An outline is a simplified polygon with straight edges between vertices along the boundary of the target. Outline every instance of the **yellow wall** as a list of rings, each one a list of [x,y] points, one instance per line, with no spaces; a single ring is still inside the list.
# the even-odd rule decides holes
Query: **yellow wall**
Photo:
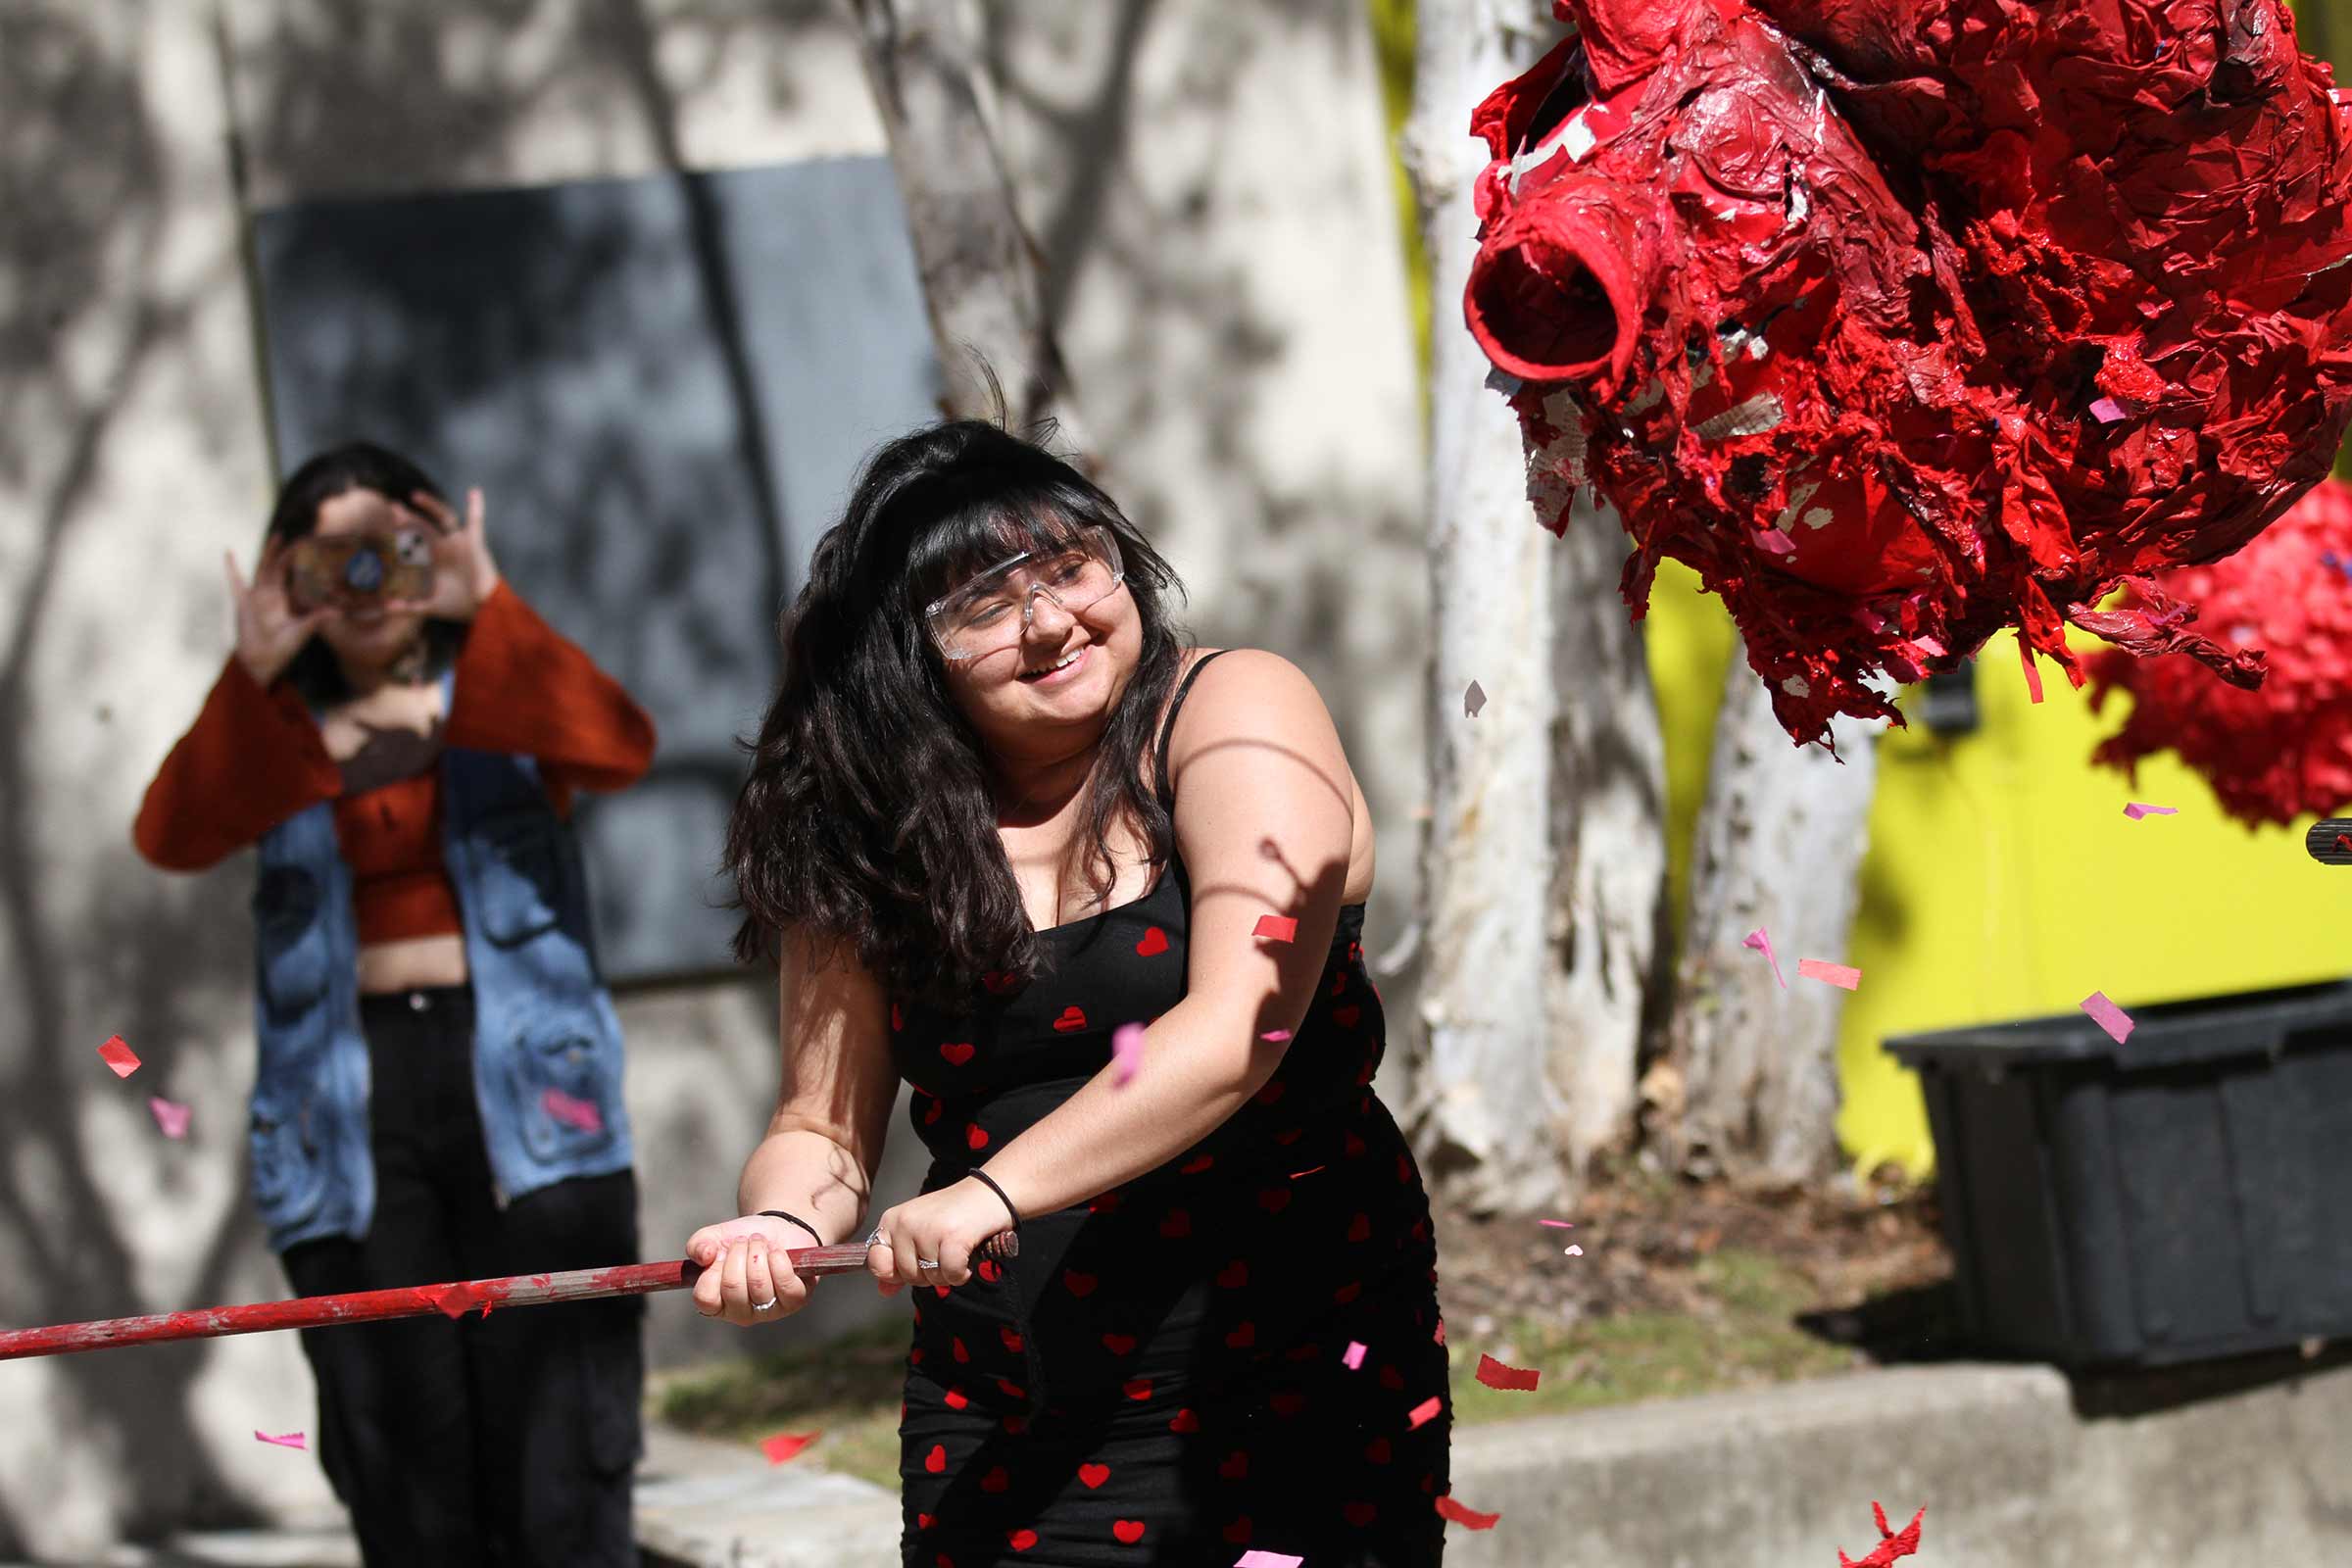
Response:
[[[2138,1004],[2352,974],[2352,874],[2330,873],[2303,851],[2304,821],[2251,832],[2224,817],[2204,783],[2167,755],[2142,767],[2137,785],[2086,761],[2095,741],[2119,725],[2124,700],[2112,700],[2103,720],[2046,661],[2041,665],[2045,702],[2030,703],[2012,636],[2001,633],[1982,653],[1976,677],[1982,726],[1974,735],[1938,740],[1918,723],[1884,738],[1860,907],[1847,957],[1864,975],[1842,1017],[1840,1140],[1862,1169],[1891,1160],[1916,1177],[1933,1169],[1933,1148],[1915,1077],[1879,1049],[1888,1035],[2071,1009],[2095,989],[2129,1011]],[[1649,623],[1649,649],[1668,747],[1670,825],[1678,916],[1690,831],[1704,784],[1712,718],[1734,638],[1726,615],[1686,568],[1662,567]],[[2130,820],[2121,810],[2127,799],[2179,808],[2179,815]]]

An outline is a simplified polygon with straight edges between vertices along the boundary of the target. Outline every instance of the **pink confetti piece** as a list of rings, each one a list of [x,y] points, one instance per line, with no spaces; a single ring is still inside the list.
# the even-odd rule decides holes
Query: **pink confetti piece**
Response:
[[[140,1059],[120,1036],[113,1036],[97,1048],[97,1053],[119,1078],[126,1078],[141,1066]]]
[[[1259,1034],[1258,1040],[1269,1043],[1287,1043],[1294,1038],[1292,1030],[1276,1029]]]
[[[261,1443],[301,1450],[307,1449],[307,1441],[305,1433],[298,1431],[272,1436],[257,1429],[254,1433],[255,1439]]]
[[[760,1448],[771,1464],[782,1464],[792,1459],[816,1441],[822,1432],[778,1433],[761,1440]]]
[[[1477,680],[1472,680],[1467,686],[1464,697],[1465,715],[1474,719],[1483,709],[1488,699]]]
[[[1363,1343],[1351,1341],[1343,1355],[1343,1363],[1350,1370],[1360,1369],[1367,1348]]]
[[[1537,1389],[1541,1374],[1540,1369],[1517,1368],[1498,1361],[1490,1355],[1482,1354],[1475,1375],[1478,1382],[1487,1387],[1505,1392],[1531,1392]]]
[[[1459,1502],[1449,1494],[1435,1498],[1436,1512],[1450,1522],[1459,1523],[1471,1530],[1480,1531],[1494,1528],[1500,1518],[1499,1512],[1482,1513]]]
[[[2127,411],[2112,398],[2103,396],[2089,405],[2090,415],[2102,423],[2110,423],[2127,417]]]
[[[1769,937],[1765,930],[1760,927],[1743,937],[1743,946],[1761,952],[1771,965],[1777,983],[1786,991],[1786,982],[1779,967]]]
[[[1797,547],[1788,533],[1777,527],[1759,531],[1755,537],[1756,547],[1775,556],[1786,557],[1795,553]]]
[[[1235,1568],[1298,1568],[1304,1561],[1303,1557],[1260,1549],[1252,1549],[1245,1552],[1235,1564]]]
[[[1575,1229],[1574,1223],[1558,1219],[1544,1218],[1538,1221],[1541,1226],[1548,1228],[1563,1229]]]
[[[1408,1417],[1409,1427],[1415,1429],[1437,1416],[1443,1408],[1442,1399],[1436,1396],[1432,1396],[1413,1408]]]
[[[1796,966],[1799,977],[1816,979],[1851,992],[1857,989],[1861,975],[1859,968],[1812,958],[1800,958]]]
[[[2089,1016],[2119,1045],[2126,1043],[2134,1026],[2133,1020],[2102,993],[2095,991],[2080,1004],[2081,1009]]]
[[[1564,1256],[1584,1256],[1584,1250],[1580,1245],[1573,1244],[1564,1250]]]
[[[543,1093],[541,1104],[553,1120],[592,1134],[603,1133],[604,1124],[600,1109],[595,1102],[568,1095],[560,1089],[550,1086]]]
[[[1122,1087],[1132,1080],[1138,1067],[1146,1034],[1145,1025],[1132,1022],[1118,1026],[1113,1032],[1112,1043],[1114,1069],[1114,1084]]]
[[[1253,936],[1279,942],[1288,943],[1295,941],[1297,918],[1270,914],[1259,916],[1252,933]]]
[[[192,1114],[192,1106],[174,1102],[163,1098],[150,1096],[149,1102],[151,1113],[160,1129],[167,1138],[177,1140],[185,1138]]]
[[[2177,814],[2179,808],[2133,802],[2126,805],[2123,811],[2130,819],[2138,820],[2151,815],[2168,815]]]

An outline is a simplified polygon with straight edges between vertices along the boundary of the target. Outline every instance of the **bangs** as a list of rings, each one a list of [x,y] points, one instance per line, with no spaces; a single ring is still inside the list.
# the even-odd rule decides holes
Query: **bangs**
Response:
[[[1102,515],[1105,509],[1098,500],[1054,486],[1022,487],[1011,492],[1002,491],[950,508],[919,523],[907,545],[906,576],[912,608],[918,612],[975,575],[1021,554],[1046,555],[1076,547],[1086,529],[1099,526],[1118,535],[1117,517]]]

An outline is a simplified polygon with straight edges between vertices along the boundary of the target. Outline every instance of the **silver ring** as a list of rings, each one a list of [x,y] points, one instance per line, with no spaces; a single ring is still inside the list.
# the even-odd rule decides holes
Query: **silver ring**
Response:
[[[772,1298],[767,1301],[763,1303],[757,1302],[749,1303],[753,1312],[764,1312],[772,1310],[779,1304],[779,1298]]]
[[[884,1231],[878,1226],[873,1231],[865,1243],[868,1248],[885,1245]]]
[[[914,1260],[914,1266],[919,1269],[935,1269],[940,1266],[939,1260],[933,1259],[929,1260],[918,1258]]]

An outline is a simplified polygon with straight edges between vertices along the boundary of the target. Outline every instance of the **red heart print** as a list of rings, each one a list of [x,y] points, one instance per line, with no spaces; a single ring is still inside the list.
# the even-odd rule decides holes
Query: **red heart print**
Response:
[[[967,1041],[958,1043],[942,1043],[939,1048],[939,1053],[951,1065],[961,1066],[970,1060],[976,1053],[975,1046]]]
[[[1142,1539],[1146,1531],[1145,1521],[1122,1519],[1114,1521],[1113,1528],[1114,1537],[1123,1544],[1134,1544]]]
[[[1009,972],[994,971],[982,974],[982,985],[993,995],[1002,995],[1013,989],[1018,983],[1017,977]]]
[[[1376,1073],[1378,1062],[1375,1060],[1367,1058],[1352,1080],[1357,1087],[1369,1086]]]
[[[1254,1343],[1254,1324],[1246,1320],[1225,1336],[1225,1342],[1229,1348],[1240,1349],[1251,1347]]]
[[[1352,1219],[1347,1233],[1347,1239],[1352,1243],[1359,1243],[1368,1239],[1371,1234],[1371,1223],[1367,1214],[1358,1212]]]
[[[1123,1200],[1123,1196],[1116,1188],[1105,1192],[1091,1200],[1088,1205],[1090,1213],[1107,1213],[1116,1211]]]
[[[1074,1297],[1085,1298],[1097,1289],[1100,1280],[1096,1276],[1075,1271],[1064,1271],[1063,1280],[1065,1287]]]
[[[1191,1224],[1188,1211],[1181,1209],[1172,1209],[1164,1216],[1158,1226],[1158,1232],[1165,1239],[1181,1239],[1191,1234]]]
[[[1170,1430],[1181,1435],[1195,1433],[1200,1430],[1200,1423],[1196,1414],[1188,1408],[1180,1408],[1169,1424]]]
[[[927,1472],[933,1474],[943,1473],[946,1467],[946,1457],[944,1446],[935,1444],[926,1456],[924,1465]]]
[[[1348,977],[1345,969],[1334,973],[1332,986],[1328,994],[1331,998],[1335,999],[1345,993]]]
[[[1297,1142],[1303,1134],[1304,1128],[1294,1127],[1276,1134],[1275,1141],[1279,1146],[1286,1147]]]
[[[1078,1477],[1085,1486],[1091,1490],[1100,1488],[1109,1477],[1110,1471],[1107,1466],[1097,1462],[1089,1462],[1081,1465],[1078,1470]]]
[[[944,1299],[950,1293],[949,1288],[944,1286],[934,1286],[932,1289],[937,1297]]]
[[[984,1283],[995,1284],[1001,1280],[1003,1271],[1000,1264],[994,1258],[984,1258],[978,1263],[976,1271],[978,1276]]]
[[[1442,1315],[1436,1325],[1433,1338],[1435,1344],[1442,1347],[1446,1344],[1446,1326]]]
[[[1017,1354],[1023,1351],[1025,1342],[1020,1334],[1007,1327],[1000,1327],[1001,1339],[1008,1352]]]
[[[1061,1014],[1054,1021],[1053,1028],[1058,1032],[1073,1032],[1083,1030],[1087,1027],[1087,1019],[1082,1009],[1074,1004],[1065,1006]]]
[[[1230,1545],[1247,1545],[1252,1534],[1252,1524],[1250,1516],[1245,1515],[1237,1519],[1225,1527],[1222,1533],[1224,1539]]]
[[[1205,1172],[1213,1165],[1213,1155],[1202,1154],[1179,1167],[1181,1174],[1194,1175]]]
[[[1262,1189],[1257,1199],[1260,1205],[1270,1213],[1278,1213],[1291,1202],[1292,1193],[1288,1187]]]
[[[1333,1292],[1333,1300],[1339,1304],[1348,1304],[1353,1301],[1360,1294],[1362,1287],[1360,1282],[1351,1282]]]
[[[1364,1450],[1367,1461],[1374,1464],[1386,1464],[1391,1462],[1392,1455],[1390,1442],[1386,1437],[1376,1438]]]
[[[918,1347],[908,1350],[908,1365],[913,1366],[919,1366],[923,1360],[924,1350]]]
[[[1378,1370],[1378,1378],[1384,1388],[1394,1391],[1400,1391],[1404,1386],[1402,1375],[1393,1365],[1383,1365]]]
[[[1138,1343],[1135,1337],[1123,1334],[1107,1333],[1101,1337],[1101,1343],[1111,1354],[1123,1356],[1132,1353]]]
[[[934,1522],[934,1516],[927,1513],[917,1512],[917,1523],[918,1531],[926,1531],[931,1528]]]
[[[1334,1022],[1343,1029],[1354,1029],[1358,1023],[1361,1015],[1360,1007],[1354,1004],[1334,1008],[1331,1015]]]
[[[1126,1381],[1122,1386],[1122,1393],[1127,1399],[1140,1402],[1150,1399],[1152,1386],[1152,1380],[1148,1378],[1137,1378]]]
[[[1008,1544],[1016,1551],[1024,1551],[1036,1544],[1039,1538],[1035,1531],[1025,1528],[1009,1532],[1007,1536]]]
[[[1366,1143],[1358,1136],[1351,1132],[1345,1135],[1344,1144],[1344,1152],[1349,1156],[1359,1156],[1366,1152]]]
[[[1216,1282],[1221,1288],[1238,1289],[1248,1285],[1249,1271],[1246,1260],[1236,1258],[1215,1276]]]
[[[1349,1525],[1360,1528],[1369,1525],[1377,1516],[1377,1507],[1371,1502],[1353,1501],[1343,1505],[1343,1516]]]
[[[1006,1379],[1000,1377],[997,1381],[1000,1391],[1010,1398],[1026,1398],[1026,1390]]]
[[[924,1112],[923,1121],[925,1125],[936,1124],[944,1110],[944,1101],[937,1098],[931,1098]]]
[[[1007,1435],[1020,1436],[1026,1433],[1026,1417],[1018,1414],[1007,1414],[1002,1419],[1001,1426]]]
[[[1408,1154],[1399,1153],[1396,1160],[1396,1175],[1399,1183],[1408,1185],[1414,1180],[1414,1170]]]
[[[1268,1403],[1277,1414],[1286,1417],[1294,1416],[1302,1409],[1305,1401],[1303,1395],[1294,1392],[1287,1392],[1270,1396]]]
[[[969,1404],[968,1398],[959,1389],[950,1388],[944,1393],[944,1401],[949,1408],[961,1410]]]
[[[1277,1102],[1282,1097],[1287,1087],[1284,1081],[1278,1078],[1269,1080],[1256,1094],[1253,1098],[1260,1104],[1271,1105]]]
[[[1218,1466],[1218,1474],[1225,1479],[1235,1481],[1246,1479],[1249,1471],[1249,1456],[1246,1450],[1236,1449]]]
[[[986,1148],[990,1141],[989,1135],[978,1124],[974,1123],[967,1126],[966,1142],[968,1147],[975,1151]]]
[[[896,1001],[891,1004],[891,1027],[894,1032],[903,1031],[904,1026],[903,1014],[900,1005]]]
[[[1142,956],[1155,956],[1168,951],[1170,944],[1164,931],[1156,925],[1149,929],[1144,937],[1136,946],[1135,952]]]
[[[954,1358],[958,1364],[968,1364],[970,1360],[969,1352],[959,1337],[952,1337],[952,1347]]]
[[[995,1466],[981,1480],[980,1487],[982,1491],[994,1494],[1000,1494],[1009,1489],[1009,1473],[1002,1466]]]

